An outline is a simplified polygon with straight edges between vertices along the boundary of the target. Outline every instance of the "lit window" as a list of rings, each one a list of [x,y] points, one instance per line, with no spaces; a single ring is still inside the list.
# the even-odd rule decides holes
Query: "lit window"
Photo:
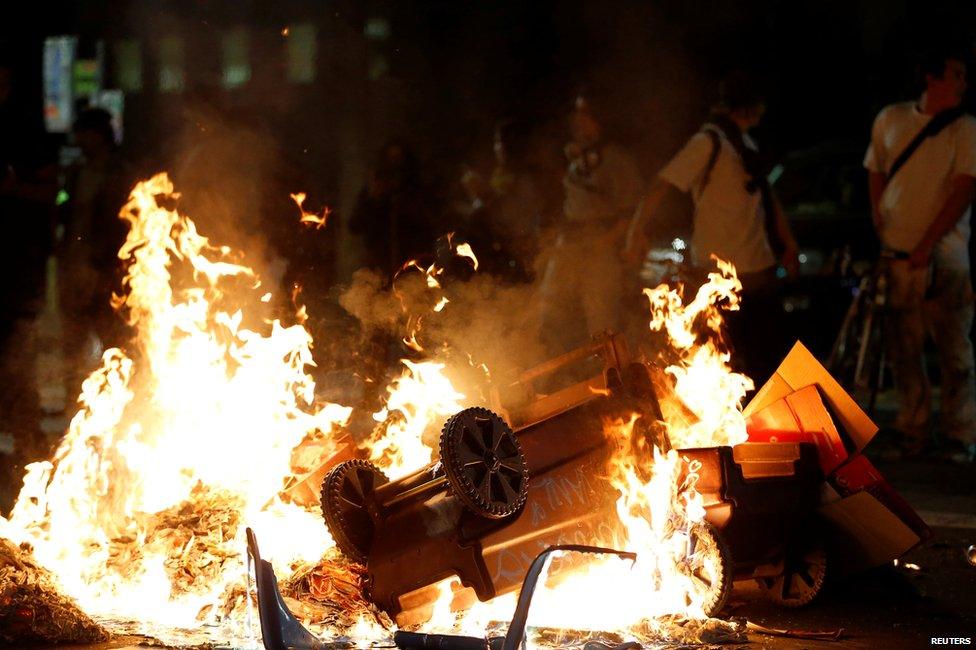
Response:
[[[368,19],[364,27],[364,34],[368,40],[382,41],[389,38],[391,32],[390,23],[384,18],[374,17]]]
[[[72,71],[77,49],[77,37],[52,37],[45,39],[43,59],[44,110],[44,118],[46,129],[53,133],[65,133],[70,131],[73,120],[73,104]]]
[[[221,40],[221,46],[223,58],[223,70],[222,81],[224,87],[230,89],[237,88],[247,83],[251,76],[251,70],[248,58],[248,34],[246,28],[240,27],[224,33]]]
[[[297,83],[311,83],[315,81],[317,49],[317,31],[316,26],[306,23],[287,26],[287,76],[289,81]]]
[[[91,105],[108,111],[111,116],[111,122],[115,136],[116,143],[121,143],[123,134],[124,101],[125,95],[121,89],[112,89],[108,90],[102,90],[91,97]]]
[[[101,89],[101,81],[102,77],[101,68],[101,63],[99,59],[76,59],[73,68],[73,85],[74,93],[76,98],[90,98],[97,94]]]
[[[161,39],[159,43],[159,91],[166,93],[178,93],[183,91],[185,85],[184,66],[185,55],[183,38],[176,36],[169,36]]]
[[[125,39],[114,42],[113,47],[113,56],[114,86],[126,92],[136,92],[142,90],[142,49],[139,41],[134,39]]]

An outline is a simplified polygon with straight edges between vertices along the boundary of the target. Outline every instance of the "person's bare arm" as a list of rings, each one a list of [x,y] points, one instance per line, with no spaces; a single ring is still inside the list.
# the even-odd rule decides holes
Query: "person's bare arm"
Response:
[[[645,233],[647,225],[669,190],[676,189],[669,183],[657,177],[652,183],[648,191],[639,202],[634,215],[629,224],[623,256],[629,261],[636,263],[640,263],[646,255],[649,247],[649,243]]]
[[[882,173],[870,171],[869,174],[869,190],[872,212],[872,219],[876,232],[880,232],[882,224],[880,213],[881,198],[887,182],[886,176]]]
[[[914,268],[923,268],[927,266],[935,246],[956,224],[976,197],[976,178],[966,175],[960,175],[953,178],[950,194],[942,208],[925,233],[921,241],[911,253],[908,261],[910,266]]]

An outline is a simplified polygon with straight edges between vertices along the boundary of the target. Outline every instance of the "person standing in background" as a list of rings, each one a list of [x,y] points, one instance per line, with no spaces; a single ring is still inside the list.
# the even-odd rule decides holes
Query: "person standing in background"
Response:
[[[733,366],[760,384],[772,374],[791,343],[784,334],[778,268],[781,264],[791,276],[798,271],[798,248],[785,214],[767,179],[768,170],[757,143],[748,133],[759,124],[766,110],[764,93],[755,76],[743,71],[735,71],[727,76],[719,85],[719,100],[708,120],[659,173],[634,216],[628,234],[625,257],[637,264],[648,252],[646,229],[667,192],[674,191],[691,194],[694,205],[693,229],[691,243],[692,265],[703,269],[712,267],[711,256],[733,263],[742,286],[740,310],[727,314],[728,332],[733,353]]]
[[[125,203],[131,180],[117,150],[110,114],[103,109],[91,108],[81,111],[74,124],[72,136],[82,155],[79,162],[67,170],[65,188],[67,200],[61,207],[64,234],[58,256],[60,305],[65,355],[69,373],[69,387],[74,390],[81,386],[81,381],[97,364],[102,350],[121,343],[118,338],[120,320],[111,307],[112,292],[118,290],[121,280],[118,252],[125,240],[127,227],[117,214]]]
[[[620,328],[624,280],[621,242],[640,195],[642,181],[636,160],[627,150],[605,137],[606,118],[598,99],[592,94],[578,94],[568,119],[572,140],[563,148],[568,164],[563,178],[564,198],[562,219],[557,225],[557,236],[543,275],[540,289],[542,337],[552,353],[558,354],[581,344],[590,336],[604,330]],[[575,322],[582,322],[583,330],[570,326]]]
[[[976,120],[960,108],[967,87],[965,55],[944,51],[931,54],[923,64],[924,90],[917,100],[889,105],[876,116],[863,166],[868,170],[873,221],[883,248],[893,259],[888,262],[887,343],[900,405],[894,427],[904,435],[904,451],[911,456],[923,452],[930,442],[931,389],[924,362],[924,343],[928,332],[938,352],[941,381],[941,419],[952,459],[971,463],[976,455],[976,376],[970,332],[974,316],[974,298],[969,268],[970,207],[976,194]]]
[[[539,236],[549,210],[536,171],[532,168],[530,150],[531,134],[527,123],[514,120],[500,122],[495,128],[493,142],[495,165],[488,180],[472,169],[466,169],[460,181],[467,198],[460,211],[468,225],[463,234],[481,255],[482,271],[512,282],[524,282],[531,279],[534,260],[538,251]]]

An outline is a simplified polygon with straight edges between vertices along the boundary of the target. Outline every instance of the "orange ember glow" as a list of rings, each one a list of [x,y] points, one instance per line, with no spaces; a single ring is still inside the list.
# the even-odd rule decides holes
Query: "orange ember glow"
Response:
[[[286,323],[261,320],[273,295],[229,249],[214,245],[172,207],[178,197],[167,175],[161,174],[136,185],[121,213],[130,230],[118,257],[127,265],[122,292],[113,303],[136,333],[128,346],[106,350],[101,365],[82,384],[78,410],[52,459],[28,466],[20,496],[8,519],[0,517],[0,536],[30,547],[37,560],[56,575],[60,588],[100,621],[136,621],[147,634],[160,634],[160,628],[206,628],[222,642],[254,644],[256,630],[244,607],[227,607],[230,595],[244,588],[244,526],[253,527],[280,580],[289,576],[298,562],[317,562],[333,545],[318,509],[285,502],[280,493],[293,474],[291,453],[310,434],[330,445],[344,434],[352,409],[317,399],[312,376],[312,340],[304,325],[304,306]],[[652,330],[666,333],[674,361],[665,371],[671,394],[663,396],[664,420],[673,449],[644,448],[634,441],[635,418],[605,422],[604,431],[615,450],[604,477],[617,489],[618,547],[638,553],[636,564],[608,558],[584,561],[540,587],[529,622],[534,626],[613,631],[635,640],[665,636],[674,617],[704,619],[721,579],[718,554],[700,539],[706,513],[695,487],[698,469],[676,449],[737,444],[746,438],[740,403],[752,381],[729,370],[729,356],[700,331],[718,332],[724,308],[736,308],[740,286],[731,265],[721,263],[688,304],[670,287],[647,288]],[[449,378],[452,369],[438,360],[406,361],[387,388],[384,406],[372,416],[377,426],[360,448],[390,479],[397,479],[432,462],[437,435],[446,419],[470,404]],[[483,635],[489,622],[510,619],[515,605],[511,594],[458,614],[449,610],[453,592],[447,580],[427,629]],[[410,260],[400,270],[420,272],[433,312],[451,308],[442,286],[443,268]],[[361,640],[387,637],[391,632],[363,615],[352,628],[325,630]],[[424,314],[409,314],[404,342],[418,353],[424,352],[417,339]],[[304,211],[305,193],[295,193],[302,223],[321,228],[328,217]],[[448,242],[453,253],[480,266],[470,244]]]
[[[321,215],[306,211],[303,205],[307,195],[303,192],[290,194],[290,198],[296,203],[301,212],[300,223],[319,229],[325,226],[330,212],[328,207],[324,208]]]
[[[311,339],[303,327],[274,322],[259,332],[245,325],[244,305],[259,300],[253,271],[235,263],[198,233],[193,222],[165,206],[176,196],[168,177],[162,174],[136,186],[121,214],[131,229],[119,254],[128,269],[118,307],[137,333],[129,350],[107,349],[100,366],[83,384],[79,409],[52,460],[29,465],[23,488],[9,519],[0,519],[0,535],[31,546],[37,559],[59,577],[61,588],[94,616],[191,627],[199,624],[197,614],[243,578],[244,527],[199,533],[218,536],[224,554],[208,582],[177,586],[172,567],[193,543],[178,549],[153,534],[155,517],[209,494],[234,511],[232,518],[255,528],[284,575],[293,561],[317,559],[332,542],[316,514],[283,502],[277,496],[290,472],[290,451],[311,431],[331,433],[347,421],[351,409],[314,400],[315,385],[304,369],[312,364]]]

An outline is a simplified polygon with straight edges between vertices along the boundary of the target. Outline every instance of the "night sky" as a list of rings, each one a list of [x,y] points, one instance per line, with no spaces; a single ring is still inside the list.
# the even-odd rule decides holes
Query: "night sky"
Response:
[[[383,17],[391,27],[389,39],[375,48],[388,60],[389,75],[420,97],[409,121],[420,128],[432,123],[449,128],[451,142],[433,145],[433,151],[463,150],[472,126],[508,113],[547,117],[561,112],[573,87],[582,81],[597,80],[621,100],[623,131],[634,133],[652,149],[673,147],[699,120],[714,95],[715,80],[732,67],[752,67],[765,73],[772,90],[766,137],[779,150],[791,150],[830,138],[865,138],[865,130],[878,107],[908,92],[912,58],[929,42],[965,39],[976,25],[976,5],[971,2],[913,2],[882,0],[795,2],[760,1],[646,2],[582,2],[578,0],[528,2],[280,2],[271,7],[261,2],[101,2],[47,3],[17,20],[6,20],[0,30],[3,53],[23,70],[23,80],[34,95],[38,94],[40,41],[46,35],[72,33],[91,38],[214,29],[241,23],[259,29],[302,19],[338,21],[359,32],[370,18]],[[167,20],[152,24],[153,11],[167,13]]]

